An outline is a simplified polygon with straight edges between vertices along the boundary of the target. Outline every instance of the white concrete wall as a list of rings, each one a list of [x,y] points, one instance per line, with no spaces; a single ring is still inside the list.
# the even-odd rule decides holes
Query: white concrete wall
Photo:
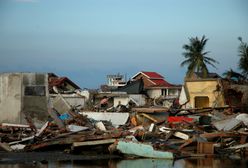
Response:
[[[142,106],[146,104],[146,97],[144,95],[140,94],[130,94],[129,97],[136,101],[140,106]]]
[[[22,89],[22,77],[20,74],[16,73],[9,74],[7,73],[5,74],[0,74],[0,117],[0,123],[6,122],[9,123],[20,123],[21,118],[20,117],[21,109]]]
[[[4,122],[18,124],[27,124],[25,117],[29,117],[37,128],[40,128],[48,118],[47,107],[47,95],[39,96],[25,95],[25,86],[44,86],[46,90],[46,95],[48,90],[47,74],[27,73],[2,73],[0,76],[0,123]]]
[[[146,101],[146,99],[144,95],[138,94],[130,94],[126,97],[114,97],[114,107],[116,107],[119,103],[119,102],[123,105],[127,105],[131,100],[136,102],[139,106],[141,106],[145,105]]]
[[[69,94],[62,94],[63,98],[72,106],[76,106],[80,105],[80,108],[84,107],[85,104],[85,100],[87,100],[83,97],[77,95]],[[51,102],[53,102],[53,98],[54,99],[58,96],[55,94],[51,94],[51,96],[50,94]]]
[[[179,97],[180,93],[180,90],[178,89],[173,89],[175,88],[171,89],[168,89],[168,93],[167,97],[170,98],[175,98]]]
[[[157,97],[161,96],[161,89],[150,89],[152,90],[147,90],[147,93],[150,98],[159,98]]]
[[[119,102],[123,105],[127,105],[129,101],[129,97],[114,97],[114,107],[116,107],[119,103]]]

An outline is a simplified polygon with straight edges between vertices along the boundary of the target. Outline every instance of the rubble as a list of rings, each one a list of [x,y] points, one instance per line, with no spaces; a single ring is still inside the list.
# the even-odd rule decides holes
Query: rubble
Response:
[[[143,96],[133,95],[128,97],[126,93],[103,93],[94,96],[88,95],[86,104],[90,104],[92,110],[88,111],[84,108],[79,108],[69,103],[62,93],[64,93],[62,84],[58,91],[53,83],[52,91],[56,93],[53,97],[53,101],[49,101],[47,111],[48,119],[40,127],[36,127],[34,122],[28,113],[23,112],[26,116],[27,124],[16,124],[4,122],[0,124],[0,150],[7,152],[28,152],[51,151],[57,150],[75,154],[79,153],[86,155],[90,153],[112,154],[123,157],[140,157],[170,159],[175,159],[185,157],[203,157],[226,156],[233,154],[238,154],[243,155],[247,154],[248,144],[247,140],[248,132],[248,115],[243,111],[239,111],[231,104],[222,104],[224,101],[222,96],[221,106],[205,107],[206,100],[204,99],[203,107],[190,107],[193,103],[189,102],[187,106],[177,106],[176,99],[168,101],[166,99],[167,104],[157,102],[155,97],[152,101],[149,97],[146,102],[156,102],[152,105],[143,104]],[[187,96],[185,91],[180,102],[187,103]],[[198,95],[198,105],[201,105],[201,96]],[[217,88],[210,82],[212,91]],[[211,90],[211,95],[206,88],[205,94],[209,94],[214,97]],[[194,90],[190,90],[191,96],[195,94]],[[133,100],[140,97],[140,101]],[[169,106],[168,102],[174,102]],[[71,90],[67,90],[66,95]],[[215,104],[214,100],[211,104]]]
[[[64,150],[72,153],[77,152],[84,153],[93,149],[89,147],[96,148],[94,151],[97,152],[120,155],[125,157],[126,155],[130,156],[154,158],[165,158],[170,159],[182,157],[186,157],[223,155],[227,155],[231,153],[245,153],[248,147],[247,142],[248,131],[245,114],[229,114],[224,111],[213,109],[209,112],[199,113],[195,113],[194,115],[206,116],[207,113],[210,120],[206,123],[209,125],[203,125],[197,117],[188,116],[170,116],[170,110],[163,111],[145,108],[135,108],[128,116],[126,113],[120,113],[121,118],[118,120],[118,114],[114,113],[115,119],[110,117],[112,113],[107,112],[98,114],[98,120],[96,120],[96,114],[88,113],[92,115],[87,116],[85,112],[79,113],[72,108],[68,112],[69,118],[61,120],[57,114],[50,111],[50,115],[53,115],[53,119],[45,123],[41,129],[34,130],[28,125],[2,123],[0,129],[0,135],[1,139],[0,148],[6,152],[25,151]],[[138,114],[140,114],[149,120],[148,123],[133,124],[132,117]],[[159,121],[149,115],[167,113],[166,119]],[[119,121],[114,126],[109,121],[113,119]],[[145,111],[142,113],[142,109]]]

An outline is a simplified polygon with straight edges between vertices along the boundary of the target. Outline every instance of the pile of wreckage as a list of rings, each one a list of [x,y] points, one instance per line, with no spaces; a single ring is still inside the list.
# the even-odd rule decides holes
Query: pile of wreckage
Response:
[[[88,155],[113,155],[121,157],[139,157],[173,159],[189,157],[227,156],[234,154],[246,155],[248,147],[248,118],[247,109],[248,91],[247,86],[231,85],[224,81],[217,78],[186,80],[183,86],[173,85],[164,80],[162,76],[153,72],[140,72],[133,77],[135,80],[114,90],[101,92],[83,90],[66,77],[59,77],[53,74],[32,74],[28,73],[4,74],[1,77],[0,89],[4,91],[0,96],[0,110],[1,114],[0,135],[0,150],[9,152],[60,151],[67,153]],[[115,78],[119,79],[119,76],[109,76],[110,79]]]
[[[236,154],[246,155],[248,146],[247,140],[248,132],[248,114],[243,113],[241,114],[232,112],[229,107],[213,108],[183,109],[170,109],[159,107],[140,107],[132,108],[130,113],[92,112],[82,112],[73,107],[68,105],[62,95],[59,95],[60,103],[58,107],[65,106],[69,108],[67,113],[61,114],[57,110],[49,109],[49,120],[38,130],[30,120],[28,125],[2,123],[0,127],[0,135],[1,141],[0,146],[2,150],[10,152],[28,151],[42,151],[61,150],[68,153],[93,154],[116,154],[119,156],[156,158],[173,159],[184,157],[199,157]]]

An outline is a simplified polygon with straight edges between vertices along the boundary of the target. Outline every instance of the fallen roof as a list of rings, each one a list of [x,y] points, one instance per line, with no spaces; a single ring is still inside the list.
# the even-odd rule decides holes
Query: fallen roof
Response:
[[[75,89],[79,89],[81,88],[69,79],[70,78],[64,77],[50,77],[49,80],[49,87],[57,86],[61,86],[62,84],[66,82],[73,86]]]

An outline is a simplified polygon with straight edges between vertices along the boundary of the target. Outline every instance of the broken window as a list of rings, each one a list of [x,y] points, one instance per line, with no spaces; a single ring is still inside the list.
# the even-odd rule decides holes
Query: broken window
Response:
[[[45,96],[45,92],[46,94],[45,90],[45,86],[26,86],[25,88],[24,95],[27,96]]]
[[[167,89],[161,89],[161,95],[166,96],[167,94]]]
[[[175,89],[172,89],[168,90],[168,95],[177,95],[177,90]]]
[[[209,107],[209,97],[207,96],[198,96],[196,97],[195,98],[195,108],[200,108]]]

